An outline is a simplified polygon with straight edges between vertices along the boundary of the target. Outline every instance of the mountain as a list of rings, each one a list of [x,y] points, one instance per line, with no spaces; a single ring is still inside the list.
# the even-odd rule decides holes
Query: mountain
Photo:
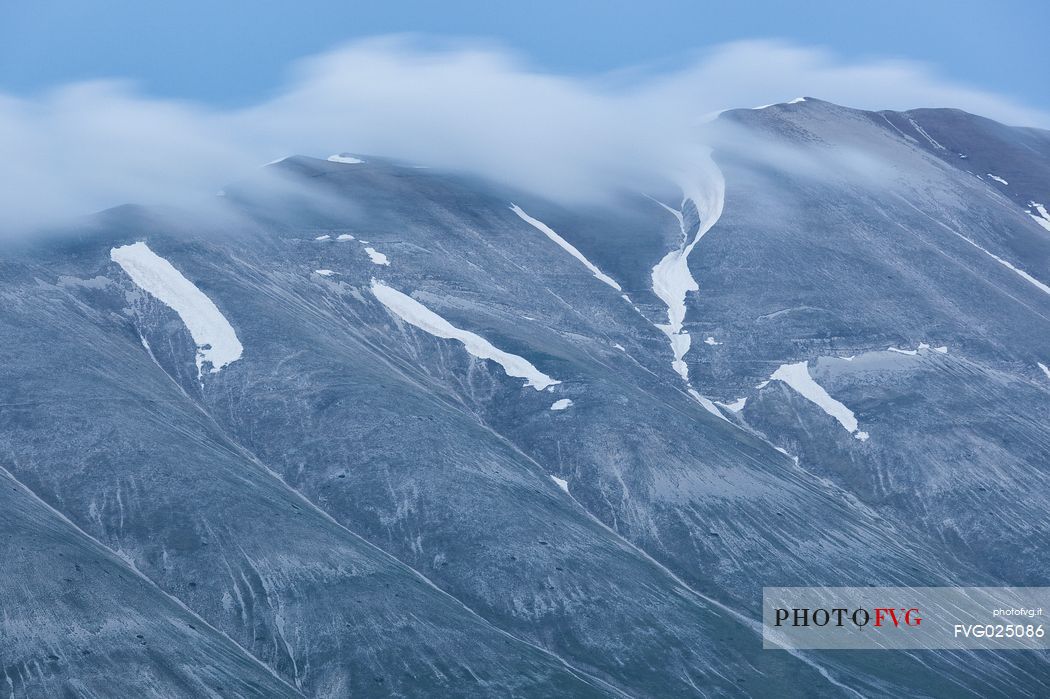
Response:
[[[470,177],[364,155],[284,159],[197,210],[125,205],[37,238],[8,243],[0,261],[0,532],[5,564],[0,575],[0,687],[13,696],[1007,696],[1042,696],[1050,682],[1050,657],[1041,652],[763,651],[760,621],[763,586],[1047,586],[1050,500],[1050,132],[1010,127],[955,110],[863,112],[808,98],[719,116],[717,147],[672,191],[621,194],[614,203],[571,206]]]

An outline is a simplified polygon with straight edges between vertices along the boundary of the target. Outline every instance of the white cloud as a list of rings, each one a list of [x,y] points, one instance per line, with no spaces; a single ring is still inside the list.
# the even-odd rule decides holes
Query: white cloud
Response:
[[[957,107],[1010,123],[1048,126],[1050,116],[996,95],[941,80],[925,65],[901,61],[843,62],[828,52],[777,42],[753,41],[728,44],[697,56],[679,71],[657,74],[640,71],[586,79],[538,72],[498,50],[461,45],[440,50],[423,49],[409,38],[385,38],[356,43],[296,65],[289,83],[275,96],[248,108],[222,111],[197,104],[157,99],[138,94],[132,85],[114,81],[73,84],[33,97],[0,96],[0,169],[5,185],[0,191],[0,221],[10,226],[43,222],[123,203],[174,203],[206,194],[280,156],[299,153],[322,157],[343,151],[394,156],[425,165],[469,171],[556,197],[595,197],[621,186],[639,186],[687,164],[700,145],[699,126],[709,114],[726,108],[747,107],[808,95],[860,108]]]

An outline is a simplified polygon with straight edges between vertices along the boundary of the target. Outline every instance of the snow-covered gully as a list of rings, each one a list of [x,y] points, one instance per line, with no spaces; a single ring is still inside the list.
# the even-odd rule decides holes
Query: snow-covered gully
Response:
[[[903,197],[898,197],[910,207],[951,233],[1013,272],[1030,284],[1047,294],[1050,294],[1050,287],[1010,262],[996,255],[950,226],[928,214]]]
[[[678,220],[681,232],[681,241],[678,247],[665,255],[653,268],[651,274],[653,291],[667,307],[667,324],[656,324],[669,338],[674,358],[672,364],[676,372],[688,383],[688,368],[683,359],[691,344],[690,334],[682,329],[686,312],[686,296],[688,292],[700,290],[689,269],[688,262],[689,255],[704,235],[713,227],[720,217],[724,206],[725,181],[721,171],[708,155],[697,178],[683,187],[683,198],[679,211],[672,211]],[[699,219],[696,231],[691,240],[686,226],[685,207],[690,201],[696,209]]]
[[[691,337],[683,328],[686,311],[686,294],[700,289],[689,269],[688,262],[689,255],[704,235],[713,227],[720,217],[724,206],[725,180],[721,171],[707,152],[698,174],[682,186],[683,198],[678,210],[654,199],[661,206],[672,214],[679,223],[681,238],[679,246],[665,255],[652,269],[651,276],[653,291],[667,307],[667,324],[655,324],[669,339],[673,355],[672,366],[686,384],[688,393],[711,414],[728,421],[713,401],[703,396],[691,386],[685,356],[691,345]],[[686,224],[686,208],[690,201],[697,211],[698,221],[695,233],[690,240],[690,230]]]
[[[541,221],[530,216],[518,206],[512,203],[510,209],[524,221],[541,232],[586,267],[594,277],[616,290],[622,292],[620,285],[613,279],[602,271],[585,257],[578,249]]]

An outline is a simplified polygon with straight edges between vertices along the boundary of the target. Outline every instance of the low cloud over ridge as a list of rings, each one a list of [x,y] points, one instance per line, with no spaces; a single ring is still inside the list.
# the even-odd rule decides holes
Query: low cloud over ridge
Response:
[[[1048,127],[1050,116],[991,93],[946,82],[922,64],[896,60],[845,63],[826,51],[771,41],[735,42],[700,54],[678,70],[658,73],[639,69],[586,79],[535,71],[504,51],[461,44],[440,49],[424,48],[414,38],[391,37],[355,43],[306,60],[294,67],[290,81],[271,98],[244,109],[217,110],[204,105],[143,96],[133,85],[118,81],[77,82],[30,98],[0,94],[0,143],[4,186],[0,191],[0,223],[7,229],[37,225],[123,203],[175,203],[208,193],[274,159],[294,152],[321,157],[340,151],[381,154],[426,165],[467,171],[550,196],[589,198],[622,186],[634,186],[685,167],[700,149],[700,125],[715,112],[811,95],[853,107],[876,109],[955,107],[1013,124]]]

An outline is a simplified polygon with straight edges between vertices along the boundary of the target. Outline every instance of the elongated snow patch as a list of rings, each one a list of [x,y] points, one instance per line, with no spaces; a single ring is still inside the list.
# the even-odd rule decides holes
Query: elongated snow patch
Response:
[[[580,251],[541,221],[530,216],[515,204],[511,204],[510,209],[523,220],[541,232],[585,266],[591,272],[594,277],[618,291],[622,291],[619,284],[587,259]]]
[[[375,250],[373,247],[365,247],[364,250],[371,260],[373,264],[387,266],[391,265],[390,264],[388,257],[384,254]]]
[[[816,383],[809,373],[807,361],[802,361],[797,363],[781,365],[771,376],[771,380],[777,380],[782,381],[802,396],[822,409],[825,413],[834,418],[850,433],[856,433],[858,429],[858,422],[853,412],[843,404],[830,396],[823,387]],[[857,435],[861,441],[867,440],[867,433],[863,437]]]
[[[559,399],[550,406],[550,410],[555,411],[561,411],[567,409],[573,405],[573,401],[570,399]]]
[[[471,332],[458,328],[413,298],[377,280],[372,280],[371,291],[379,301],[402,320],[436,337],[459,340],[470,354],[478,358],[494,361],[502,366],[508,376],[526,379],[525,385],[540,391],[561,382],[546,375],[522,357],[500,350],[483,338]]]
[[[971,240],[961,235],[957,234],[973,246],[987,255],[1031,284],[1045,293],[1050,295],[1050,286],[1048,286],[1025,271],[1017,267],[1008,261],[998,256]]]
[[[331,162],[346,164],[359,164],[365,161],[355,157],[337,154],[328,157],[327,160]]]
[[[234,329],[211,300],[164,258],[157,255],[143,242],[111,249],[111,259],[122,267],[136,285],[175,311],[186,326],[197,346],[196,363],[200,377],[205,363],[211,364],[210,372],[215,373],[241,357],[243,349]]]
[[[961,233],[943,222],[931,216],[905,199],[901,199],[912,208],[947,230],[970,245],[979,250],[1016,274],[1046,294],[1050,295],[1050,287],[1008,261],[996,255]],[[1047,219],[1045,227],[1050,231],[1050,220]],[[1045,213],[1045,209],[1041,209],[1041,213]],[[1041,205],[1032,204],[1041,208]]]

